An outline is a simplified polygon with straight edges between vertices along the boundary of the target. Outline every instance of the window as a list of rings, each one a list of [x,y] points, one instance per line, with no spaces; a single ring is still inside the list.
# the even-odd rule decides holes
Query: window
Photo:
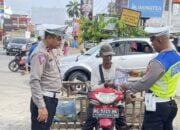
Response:
[[[115,43],[111,43],[111,45],[115,54],[115,56],[119,56],[124,55],[125,50],[125,46],[124,42],[113,42]]]
[[[28,42],[26,41],[28,40],[24,39],[16,38],[18,39],[13,39],[12,41],[13,43],[22,44],[26,44]]]
[[[99,46],[94,46],[96,47],[93,47],[89,50],[87,52],[86,51],[84,55],[91,55],[95,53],[99,48]]]
[[[127,42],[126,43],[126,54],[130,55],[139,54],[143,54],[152,53],[153,51],[152,47],[146,42],[140,41],[129,41]]]

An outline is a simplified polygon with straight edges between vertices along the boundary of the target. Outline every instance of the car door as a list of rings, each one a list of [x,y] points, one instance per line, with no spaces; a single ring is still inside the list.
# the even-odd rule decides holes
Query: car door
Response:
[[[115,63],[123,67],[125,66],[125,61],[122,59],[124,59],[125,51],[125,43],[123,42],[117,41],[112,43],[111,44],[111,45],[115,54],[116,55],[112,57],[113,64],[114,63]]]
[[[122,58],[125,53],[125,44],[123,42],[115,41],[117,42],[113,42],[109,43],[112,47],[115,54],[116,55],[112,57],[112,62],[114,63],[118,63],[122,64],[123,67],[123,64],[126,64],[122,62],[124,62],[124,60],[120,60],[119,57],[122,56]],[[102,59],[99,55],[99,52],[100,46],[97,52],[96,52],[94,57],[96,58],[94,59],[89,60],[89,63],[87,63],[91,66],[95,66],[102,63]]]
[[[133,40],[135,41],[125,41],[121,42],[125,45],[125,50],[124,55],[119,57],[118,60],[118,61],[122,63],[122,67],[129,69],[142,69],[144,70],[147,66],[149,62],[155,55],[155,54],[152,47],[151,48],[150,44],[145,41],[139,41]]]

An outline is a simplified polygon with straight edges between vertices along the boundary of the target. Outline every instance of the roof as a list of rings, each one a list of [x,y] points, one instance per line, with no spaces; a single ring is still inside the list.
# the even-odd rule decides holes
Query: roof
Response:
[[[104,44],[105,43],[109,43],[123,41],[135,41],[133,40],[138,41],[143,41],[141,42],[145,41],[149,43],[151,43],[150,39],[148,38],[120,38],[116,39],[108,39],[101,42],[100,45]]]

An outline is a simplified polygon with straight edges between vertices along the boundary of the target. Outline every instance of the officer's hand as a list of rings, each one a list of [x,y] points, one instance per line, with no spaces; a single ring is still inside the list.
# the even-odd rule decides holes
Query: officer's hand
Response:
[[[48,117],[48,112],[46,108],[39,108],[38,111],[38,115],[37,119],[39,122],[43,122],[43,120],[46,124]]]
[[[135,103],[134,98],[136,98],[136,96],[131,93],[128,93],[127,91],[125,98],[125,100],[126,104],[133,103]]]
[[[126,88],[126,84],[124,83],[125,84],[121,84],[120,87],[122,91],[126,91],[127,89]]]

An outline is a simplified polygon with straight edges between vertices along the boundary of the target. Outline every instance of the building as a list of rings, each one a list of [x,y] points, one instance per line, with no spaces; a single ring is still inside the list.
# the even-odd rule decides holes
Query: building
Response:
[[[33,7],[31,10],[31,18],[32,24],[37,25],[44,24],[48,24],[63,25],[65,24],[66,14],[66,9],[64,8],[49,8],[37,7]]]
[[[179,23],[180,19],[180,0],[173,0],[172,7],[172,12],[170,12],[168,7],[170,7],[169,4],[169,0],[166,0],[165,6],[164,6],[165,8],[163,12],[163,13],[162,17],[158,18],[150,18],[148,21],[147,19],[146,26],[152,26],[156,27],[163,26],[167,26],[171,25],[172,27],[171,31],[172,33],[179,32],[180,32],[180,21]]]
[[[121,15],[122,11],[123,8],[127,8],[128,6],[128,0],[116,0],[115,3],[116,11],[118,15]]]
[[[12,14],[10,18],[12,21],[12,29],[15,30],[27,30],[28,26],[30,22],[30,17],[29,19],[28,15],[13,14]]]

